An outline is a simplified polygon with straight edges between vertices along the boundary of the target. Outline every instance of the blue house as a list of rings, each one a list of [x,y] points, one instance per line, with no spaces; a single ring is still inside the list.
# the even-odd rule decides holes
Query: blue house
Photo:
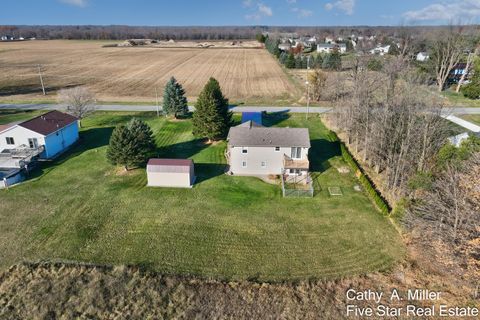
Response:
[[[55,157],[63,152],[76,142],[79,138],[79,132],[78,119],[74,116],[57,111],[53,111],[23,122],[0,126],[0,153],[4,154],[3,160],[9,154],[33,154],[37,152],[39,157],[45,159],[50,159]],[[6,167],[1,162],[0,167]]]
[[[250,121],[254,122],[260,125],[263,125],[262,116],[262,112],[243,112],[242,115],[242,121],[240,122],[244,123]]]

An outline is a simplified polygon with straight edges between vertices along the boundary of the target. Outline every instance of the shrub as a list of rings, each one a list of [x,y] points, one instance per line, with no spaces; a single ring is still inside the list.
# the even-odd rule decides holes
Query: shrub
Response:
[[[343,159],[353,168],[357,176],[360,183],[366,191],[368,195],[378,208],[384,215],[389,215],[390,209],[386,202],[375,188],[369,178],[364,174],[356,161],[342,142],[341,144],[341,151]]]

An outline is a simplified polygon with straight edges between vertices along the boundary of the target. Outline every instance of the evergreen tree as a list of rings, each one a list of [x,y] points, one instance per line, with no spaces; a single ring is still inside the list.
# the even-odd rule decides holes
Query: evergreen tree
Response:
[[[323,58],[322,68],[324,69],[337,70],[341,70],[342,65],[340,53],[336,50],[331,53],[326,55],[324,59]]]
[[[110,138],[109,146],[107,152],[107,159],[114,165],[122,165],[127,170],[130,168],[144,164],[155,149],[155,145],[152,132],[149,126],[144,122],[137,119],[133,119],[126,125],[119,125],[114,129]]]
[[[184,115],[188,113],[188,109],[187,100],[185,96],[185,92],[182,86],[177,81],[174,77],[172,77],[167,83],[165,87],[163,101],[163,110],[169,115],[174,115],[175,119],[179,115]]]
[[[348,52],[352,52],[354,51],[354,47],[352,41],[350,40],[349,39],[346,43],[346,51]]]
[[[285,65],[286,61],[288,57],[288,54],[286,52],[282,52],[280,56],[279,60],[282,65]]]
[[[116,165],[121,165],[127,170],[134,165],[133,159],[135,158],[135,145],[133,137],[129,129],[124,125],[119,125],[114,129],[110,138],[109,146],[107,152],[107,158],[111,164]]]
[[[317,54],[314,60],[313,62],[312,60],[312,67],[315,68],[320,68],[322,67],[323,59],[323,55],[319,54]],[[312,57],[313,59],[313,56]]]
[[[155,151],[156,145],[153,137],[153,133],[150,127],[143,121],[139,119],[134,118],[128,123],[127,127],[135,142],[135,151],[136,149],[135,157],[132,158],[132,160],[136,165],[140,165],[146,163],[150,156]]]
[[[390,46],[388,53],[390,55],[394,55],[396,56],[400,54],[400,51],[397,45],[398,44],[392,43]]]
[[[302,69],[302,58],[299,54],[295,59],[295,68],[298,69]]]
[[[209,141],[226,137],[229,129],[232,124],[232,114],[228,108],[228,100],[224,97],[219,84],[217,80],[211,77],[200,94],[195,106],[196,110],[193,115],[193,134],[197,136],[205,137],[209,139]]]
[[[480,97],[480,58],[476,58],[474,62],[474,71],[469,83],[461,87],[461,92],[467,97],[471,99],[479,99]]]
[[[295,57],[293,53],[291,52],[288,56],[286,60],[285,66],[290,69],[296,68],[295,67]]]

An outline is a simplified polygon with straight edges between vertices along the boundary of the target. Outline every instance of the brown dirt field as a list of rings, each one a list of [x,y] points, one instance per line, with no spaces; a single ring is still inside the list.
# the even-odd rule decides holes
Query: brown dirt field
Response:
[[[56,90],[70,86],[85,85],[93,90],[100,101],[155,101],[155,88],[157,87],[161,99],[164,85],[170,76],[175,76],[184,86],[189,100],[195,100],[208,78],[213,76],[219,81],[226,96],[233,102],[262,101],[274,102],[295,99],[298,93],[275,59],[264,49],[206,49],[184,48],[150,48],[146,47],[120,48],[102,48],[108,42],[92,41],[35,41],[0,43],[0,100],[42,100],[55,99],[54,94]],[[41,64],[47,89],[50,94],[45,98],[42,94],[36,65]]]

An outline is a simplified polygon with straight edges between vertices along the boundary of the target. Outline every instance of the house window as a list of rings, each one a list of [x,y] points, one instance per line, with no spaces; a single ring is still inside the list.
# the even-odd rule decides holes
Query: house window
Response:
[[[31,149],[35,149],[38,148],[38,142],[37,138],[29,138],[28,140],[29,144],[29,148]]]
[[[292,147],[291,152],[291,158],[294,159],[300,159],[301,157],[301,149],[303,148],[299,147]]]
[[[244,147],[242,149],[242,154],[247,154],[248,152],[248,148]]]
[[[247,161],[242,161],[242,168],[247,168]]]
[[[278,152],[280,151],[280,147],[275,147],[275,151]]]
[[[268,167],[267,166],[267,162],[266,161],[262,161],[261,163],[261,167],[264,168]]]
[[[13,145],[15,144],[14,139],[13,137],[6,137],[6,141],[7,145]]]

